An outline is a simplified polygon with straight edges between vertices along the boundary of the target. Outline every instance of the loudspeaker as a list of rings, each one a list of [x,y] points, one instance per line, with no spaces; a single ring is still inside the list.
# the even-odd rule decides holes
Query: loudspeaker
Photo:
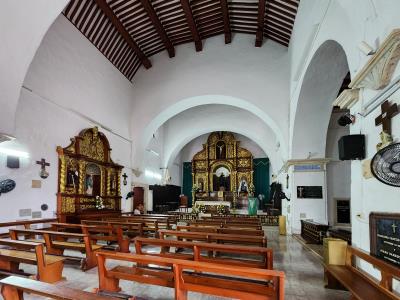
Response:
[[[19,158],[14,156],[7,156],[7,167],[10,168],[14,168],[12,169],[19,168]]]
[[[342,160],[361,160],[365,158],[365,135],[360,134],[358,135],[348,135],[341,137],[339,141],[338,140],[339,152],[339,159]]]

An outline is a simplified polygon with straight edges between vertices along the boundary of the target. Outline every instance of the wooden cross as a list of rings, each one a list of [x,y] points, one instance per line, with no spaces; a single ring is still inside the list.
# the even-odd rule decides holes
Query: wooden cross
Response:
[[[390,135],[391,135],[391,119],[399,113],[397,104],[390,105],[388,100],[386,100],[383,104],[382,102],[381,109],[382,113],[375,120],[375,125],[377,126],[382,124],[382,127],[383,131]]]
[[[395,224],[394,222],[391,226],[393,230],[394,235],[396,232],[396,228],[399,226],[395,225]]]
[[[46,161],[43,157],[40,161],[36,161],[36,165],[37,164],[41,165],[42,170],[45,169],[46,166],[50,166],[50,163],[46,162]]]
[[[123,183],[124,183],[125,186],[127,184],[127,180],[128,176],[125,172],[122,176],[124,179]]]

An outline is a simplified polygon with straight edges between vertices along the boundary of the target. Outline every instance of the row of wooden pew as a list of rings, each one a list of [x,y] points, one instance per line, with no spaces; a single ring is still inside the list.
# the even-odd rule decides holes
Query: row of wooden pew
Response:
[[[76,250],[86,254],[80,265],[84,271],[98,265],[99,279],[99,292],[119,292],[118,280],[129,280],[175,288],[175,299],[186,299],[188,290],[243,299],[251,297],[257,299],[284,299],[284,273],[273,270],[273,257],[272,250],[267,248],[265,238],[259,229],[234,227],[235,228],[224,228],[214,222],[186,226],[176,226],[173,221],[162,222],[165,216],[123,216],[119,218],[99,221],[84,221],[80,224],[71,224],[51,222],[50,227],[33,230],[27,226],[23,229],[10,228],[9,234],[12,240],[1,240],[0,245],[8,246],[14,249],[1,249],[15,252],[0,254],[0,261],[14,261],[14,266],[5,269],[10,273],[19,273],[19,262],[36,264],[38,270],[35,278],[42,281],[41,285],[34,285],[40,295],[46,295],[46,284],[61,280],[64,262],[72,258],[62,256],[65,249]],[[35,292],[30,283],[24,283],[19,279],[18,283],[10,279],[14,283],[2,282],[2,294],[6,300],[13,299],[23,291]],[[137,263],[132,267],[127,267],[124,263],[110,269],[105,268],[108,260],[131,262]],[[159,229],[155,232],[150,224],[166,224],[165,229]],[[151,228],[155,238],[145,238],[147,227]],[[134,244],[136,254],[123,253],[120,251],[129,252],[130,243]],[[103,250],[113,243],[117,245],[115,251]],[[158,247],[159,251],[147,251],[147,246]],[[108,244],[97,245],[98,240]],[[80,291],[73,291],[72,295],[77,295]],[[248,244],[261,246],[242,246]],[[243,256],[252,256],[251,260]],[[51,285],[50,291],[55,292]],[[231,245],[237,243],[243,245]]]

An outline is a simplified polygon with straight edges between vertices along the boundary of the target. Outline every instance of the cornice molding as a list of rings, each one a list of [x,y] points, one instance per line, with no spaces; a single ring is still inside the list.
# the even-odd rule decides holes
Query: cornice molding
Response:
[[[333,106],[337,106],[341,108],[342,109],[350,109],[359,99],[359,94],[360,90],[358,89],[346,89],[339,95],[333,103]]]
[[[280,173],[283,171],[287,173],[287,172],[291,166],[300,165],[320,165],[324,166],[332,160],[328,158],[314,158],[312,159],[295,159],[287,160],[283,166],[279,173]]]
[[[353,79],[349,85],[349,87],[353,89],[358,88],[366,88],[376,90],[381,89],[389,83],[392,77],[394,71],[400,58],[400,29],[394,29],[384,41],[377,51],[362,69],[358,73]]]

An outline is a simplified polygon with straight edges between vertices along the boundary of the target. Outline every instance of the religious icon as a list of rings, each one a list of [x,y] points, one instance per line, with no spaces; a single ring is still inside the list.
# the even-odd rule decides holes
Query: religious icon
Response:
[[[245,178],[243,176],[239,184],[239,188],[238,192],[243,193],[247,193],[248,191],[248,184]]]
[[[92,194],[93,196],[93,176],[94,175],[90,174],[86,176],[86,194],[91,196]]]
[[[216,145],[216,159],[225,159],[226,157],[226,146],[224,142],[222,141],[218,141]]]
[[[73,167],[67,170],[67,186],[70,186],[74,188],[74,189],[76,188],[76,184],[78,184],[78,171]]]

